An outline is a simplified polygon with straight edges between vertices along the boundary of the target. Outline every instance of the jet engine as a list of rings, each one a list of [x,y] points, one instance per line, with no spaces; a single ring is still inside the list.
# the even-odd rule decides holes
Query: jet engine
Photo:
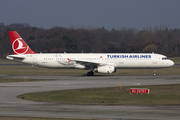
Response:
[[[108,66],[100,66],[97,68],[95,68],[95,72],[104,73],[112,73],[116,72],[116,70],[114,66],[110,66],[106,65]]]
[[[83,65],[77,65],[73,67],[80,69],[84,69],[87,68]]]

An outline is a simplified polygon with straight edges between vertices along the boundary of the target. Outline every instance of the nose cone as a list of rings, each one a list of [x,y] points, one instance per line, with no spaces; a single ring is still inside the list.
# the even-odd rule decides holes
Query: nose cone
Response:
[[[171,59],[169,62],[169,66],[173,66],[174,64],[174,63]]]

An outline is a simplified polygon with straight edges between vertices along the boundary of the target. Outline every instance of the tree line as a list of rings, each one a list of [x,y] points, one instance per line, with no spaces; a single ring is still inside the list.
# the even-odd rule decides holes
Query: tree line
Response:
[[[0,58],[5,58],[5,56],[13,53],[9,36],[8,31],[17,31],[21,37],[22,37],[32,50],[36,52],[49,53],[61,53],[65,52],[70,53],[149,53],[153,52],[163,54],[169,57],[174,57],[180,55],[180,29],[168,29],[166,26],[145,28],[143,30],[139,30],[132,28],[125,28],[108,30],[103,27],[101,28],[97,28],[87,27],[83,26],[78,28],[71,27],[67,28],[61,27],[53,27],[50,29],[48,29],[33,27],[27,24],[15,24],[5,25],[2,23],[0,23]]]

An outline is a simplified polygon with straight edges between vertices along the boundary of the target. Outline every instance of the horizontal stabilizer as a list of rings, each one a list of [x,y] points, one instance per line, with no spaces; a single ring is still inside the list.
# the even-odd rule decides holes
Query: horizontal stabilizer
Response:
[[[10,60],[21,61],[25,59],[25,57],[14,55],[9,55],[5,57]]]

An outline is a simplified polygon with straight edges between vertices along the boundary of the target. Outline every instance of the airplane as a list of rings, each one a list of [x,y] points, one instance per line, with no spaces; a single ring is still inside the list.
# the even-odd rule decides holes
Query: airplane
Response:
[[[12,47],[14,53],[15,54],[6,56],[7,59],[12,60],[41,67],[54,68],[73,68],[89,70],[90,71],[86,74],[89,76],[93,76],[94,72],[101,73],[111,73],[109,74],[116,72],[116,69],[126,69],[124,68],[131,69],[153,69],[153,75],[155,76],[157,75],[155,69],[160,68],[165,68],[170,67],[174,65],[174,62],[163,55],[154,53],[64,53],[37,53],[31,50],[31,49],[20,36],[16,31],[9,31],[10,39],[11,39]]]

